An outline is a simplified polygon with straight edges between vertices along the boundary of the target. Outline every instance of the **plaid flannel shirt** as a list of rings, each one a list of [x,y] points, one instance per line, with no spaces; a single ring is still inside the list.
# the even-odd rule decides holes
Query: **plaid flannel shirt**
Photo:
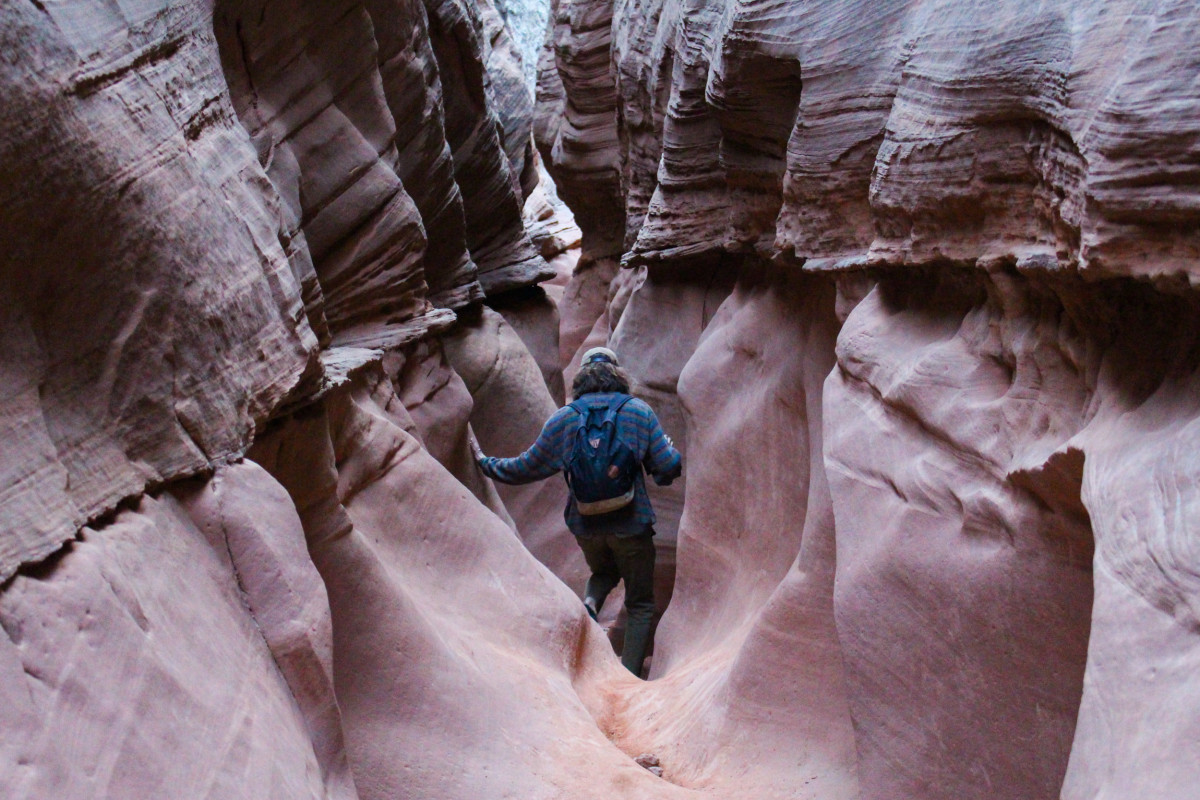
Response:
[[[523,484],[546,478],[564,469],[564,460],[582,421],[581,416],[568,405],[557,410],[545,424],[536,441],[521,455],[511,458],[486,457],[479,462],[483,473],[496,480],[508,484]],[[617,436],[639,456],[643,468],[661,485],[668,484],[681,474],[682,464],[681,456],[664,432],[653,410],[642,400],[634,398],[623,406],[617,418]],[[592,535],[600,533],[636,534],[648,529],[655,523],[655,515],[646,491],[643,473],[640,469],[635,477],[635,497],[627,509],[587,518],[579,514],[574,498],[569,495],[564,515],[568,528],[576,535]],[[590,408],[611,406],[625,396],[617,393],[586,394],[575,402]]]

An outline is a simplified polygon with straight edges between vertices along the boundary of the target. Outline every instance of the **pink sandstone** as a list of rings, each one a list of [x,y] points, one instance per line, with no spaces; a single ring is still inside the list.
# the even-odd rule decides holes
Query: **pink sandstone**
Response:
[[[736,0],[555,0],[533,108],[510,35],[490,0],[141,0],[36,0],[0,9],[0,234],[0,630],[0,795],[17,798],[167,797],[792,799],[845,800],[1195,798],[1200,780],[1197,497],[1198,337],[1197,8],[1191,3],[894,0],[809,3]],[[562,523],[563,483],[497,488],[473,468],[468,436],[496,455],[519,453],[563,398],[585,347],[612,345],[686,452],[685,482],[658,494],[661,622],[648,683],[627,675],[577,599],[586,571]],[[541,160],[577,219],[578,235],[534,181]],[[633,759],[654,757],[661,779]]]

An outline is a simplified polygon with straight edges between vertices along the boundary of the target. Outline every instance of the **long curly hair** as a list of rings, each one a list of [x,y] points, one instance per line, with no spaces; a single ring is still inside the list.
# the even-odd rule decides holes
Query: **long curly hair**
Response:
[[[595,361],[582,366],[574,378],[572,385],[572,391],[573,399],[578,399],[584,395],[594,393],[609,393],[616,392],[629,394],[631,390],[631,382],[627,373],[619,367],[607,361]]]

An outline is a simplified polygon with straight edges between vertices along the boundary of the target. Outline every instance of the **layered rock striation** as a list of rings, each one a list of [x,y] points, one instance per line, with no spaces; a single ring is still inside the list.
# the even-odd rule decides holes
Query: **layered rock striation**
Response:
[[[1190,311],[1195,304],[1197,47],[1184,42],[1197,10],[1175,4],[886,3],[558,2],[539,80],[539,145],[565,199],[582,193],[583,260],[609,256],[619,231],[635,290],[607,307],[609,340],[686,428],[687,495],[679,525],[675,594],[657,635],[653,683],[629,706],[628,736],[663,757],[668,777],[727,796],[885,798],[1191,796],[1196,752],[1190,723],[1163,704],[1195,695],[1197,685],[1178,670],[1200,654],[1187,603],[1197,566],[1190,538],[1192,462],[1179,454],[1196,414],[1186,388],[1197,378]],[[619,193],[622,207],[584,213]]]
[[[164,2],[117,6],[82,1],[6,7],[0,14],[6,57],[0,73],[4,109],[21,120],[0,133],[4,367],[0,488],[0,659],[4,702],[0,794],[12,798],[558,796],[561,787],[597,783],[570,767],[582,741],[610,791],[657,781],[609,743],[593,722],[590,684],[623,678],[606,642],[559,579],[533,557],[515,531],[534,530],[532,547],[561,533],[561,492],[511,511],[469,458],[472,393],[448,360],[439,334],[474,337],[470,367],[498,375],[495,404],[543,411],[556,405],[539,364],[509,327],[470,332],[485,297],[497,303],[556,274],[542,257],[568,249],[569,229],[541,215],[550,244],[533,244],[522,210],[536,183],[529,98],[506,30],[489,4]],[[525,326],[557,352],[557,315],[542,315]]]
[[[0,443],[0,794],[6,797],[627,798],[855,799],[1193,797],[1197,783],[1197,551],[1198,318],[1196,8],[1176,3],[785,2],[556,0],[532,108],[512,32],[489,0],[150,0],[115,4],[64,0],[7,5],[0,13],[0,233]],[[564,396],[582,347],[612,345],[685,454],[686,482],[657,493],[660,623],[648,683],[626,674],[575,596],[587,573],[562,523],[562,482],[497,488],[474,468],[468,437],[498,456],[519,453]],[[536,178],[547,168],[580,225],[577,233]]]

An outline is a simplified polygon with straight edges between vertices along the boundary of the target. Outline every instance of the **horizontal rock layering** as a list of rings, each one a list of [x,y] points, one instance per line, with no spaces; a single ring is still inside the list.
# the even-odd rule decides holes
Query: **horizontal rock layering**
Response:
[[[1187,33],[1200,21],[1196,6],[1176,3],[740,2],[733,0],[556,0],[542,66],[536,138],[565,199],[582,196],[583,263],[608,257],[623,234],[623,264],[640,267],[632,298],[615,294],[606,312],[610,342],[663,404],[680,408],[686,428],[688,494],[679,525],[675,596],[659,630],[653,681],[621,718],[629,749],[658,753],[671,780],[731,797],[998,798],[1190,797],[1200,774],[1194,724],[1180,710],[1200,695],[1200,683],[1184,674],[1200,657],[1193,598],[1200,559],[1188,530],[1200,522],[1191,489],[1198,460],[1182,456],[1198,418],[1189,388],[1198,379],[1192,287],[1199,277],[1200,51]]]
[[[1194,279],[1197,260],[1194,121],[1200,102],[1193,85],[1200,59],[1187,34],[1200,12],[1187,4],[1101,1],[1057,6],[1014,0],[996,4],[910,0],[822,3],[646,0],[615,5],[605,0],[558,0],[541,80],[539,142],[566,199],[590,190],[592,203],[623,190],[627,257],[632,263],[676,259],[716,249],[810,262],[810,268],[1008,258],[1033,267],[1076,270],[1095,276],[1126,275]],[[584,234],[609,241],[610,211],[584,217]],[[557,64],[557,80],[545,73]]]
[[[551,796],[550,785],[595,785],[595,775],[571,777],[578,752],[624,787],[656,782],[603,738],[573,682],[623,677],[605,642],[564,588],[512,533],[518,527],[548,562],[566,537],[558,486],[509,509],[469,458],[471,388],[496,405],[544,413],[561,389],[507,326],[472,329],[483,297],[519,293],[556,274],[542,255],[559,257],[579,238],[568,219],[542,198],[538,246],[524,228],[523,206],[537,185],[531,103],[508,32],[488,3],[160,1],[120,5],[73,0],[0,10],[0,98],[20,121],[0,132],[2,271],[0,313],[5,391],[0,396],[0,615],[5,719],[0,794],[12,798],[139,796],[304,797]],[[439,337],[460,315],[476,354],[505,353],[492,382],[468,388],[446,359]],[[526,320],[525,333],[558,359],[557,317],[552,306]],[[442,710],[429,678],[444,644]],[[486,606],[497,617],[463,629],[458,620]],[[439,597],[401,574],[405,563],[430,580]],[[433,757],[431,719],[451,738]],[[434,544],[438,567],[411,546],[418,540]],[[553,747],[567,747],[549,771],[537,767]],[[432,603],[446,616],[439,622],[414,611]],[[465,652],[490,637],[494,653]],[[454,555],[475,552],[478,572]],[[399,669],[412,691],[393,691]],[[401,550],[380,555],[381,536]],[[495,713],[476,715],[487,696]],[[563,575],[580,572],[564,555]],[[270,472],[244,457],[249,448]]]
[[[1200,784],[1199,639],[1200,409],[1200,235],[1200,53],[1193,36],[1200,14],[1190,3],[891,0],[555,0],[532,109],[511,34],[489,0],[148,0],[9,3],[0,12],[0,233],[0,435],[0,796],[18,798],[688,798],[853,800],[1191,798]],[[574,595],[586,572],[561,520],[562,482],[497,488],[473,467],[469,436],[500,456],[520,451],[564,395],[583,347],[613,346],[686,454],[686,483],[657,493],[660,625],[648,684],[625,673]],[[534,183],[543,164],[578,217],[581,234]],[[633,761],[652,753],[662,779]]]
[[[269,4],[223,0],[215,5],[164,0],[125,11],[99,3],[74,1],[6,8],[0,26],[9,58],[0,77],[5,108],[22,120],[0,135],[3,178],[3,328],[5,340],[4,469],[0,491],[0,576],[53,551],[82,525],[149,487],[203,470],[245,449],[256,430],[289,398],[309,396],[322,379],[318,350],[330,344],[390,348],[446,328],[454,316],[434,306],[455,308],[553,275],[525,232],[520,210],[532,183],[529,100],[522,85],[488,77],[519,72],[489,7],[361,2]]]

